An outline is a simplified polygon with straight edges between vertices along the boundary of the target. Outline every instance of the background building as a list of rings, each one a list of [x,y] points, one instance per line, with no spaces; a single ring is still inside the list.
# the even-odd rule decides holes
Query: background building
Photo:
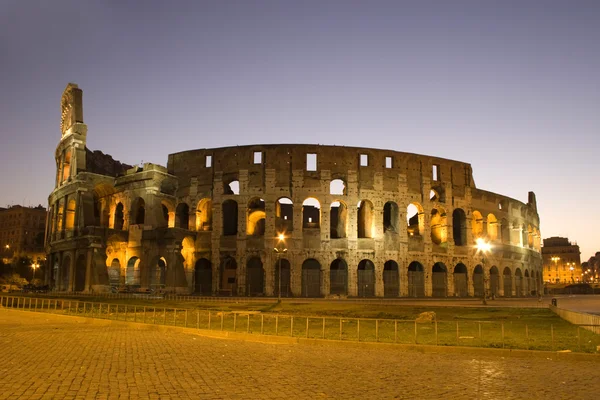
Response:
[[[156,289],[204,295],[285,296],[438,297],[495,295],[504,297],[530,295],[538,292],[542,279],[541,241],[535,193],[529,192],[527,203],[477,188],[469,163],[391,150],[306,144],[273,144],[190,150],[169,155],[166,167],[149,163],[131,168],[100,152],[86,149],[87,127],[83,119],[82,90],[70,83],[62,96],[61,138],[55,153],[57,168],[55,187],[49,198],[50,213],[47,235],[48,264],[52,267],[46,282],[61,291],[104,291],[121,286],[142,291]]]
[[[574,283],[582,281],[582,270],[580,258],[580,250],[578,245],[574,242],[570,242],[568,238],[558,237],[552,237],[543,240],[542,252],[544,273],[544,281],[551,283]]]
[[[9,208],[0,208],[0,253],[4,262],[9,263],[14,259],[22,257],[26,257],[35,261],[45,259],[44,242],[44,236],[47,213],[45,208],[40,205],[36,207],[27,207],[16,205]]]

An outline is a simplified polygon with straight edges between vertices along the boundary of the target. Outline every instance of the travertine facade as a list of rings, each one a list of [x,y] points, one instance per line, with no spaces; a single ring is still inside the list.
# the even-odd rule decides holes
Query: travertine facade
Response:
[[[276,295],[280,288],[283,296],[482,296],[485,291],[501,296],[521,296],[539,289],[542,278],[539,224],[535,196],[530,191],[528,204],[474,187],[470,164],[428,156],[375,149],[312,145],[261,145],[193,150],[169,155],[167,168],[151,164],[131,168],[85,147],[87,128],[83,121],[81,89],[70,83],[63,96],[62,137],[56,153],[58,171],[55,189],[49,197],[51,216],[47,232],[47,250],[53,273],[46,277],[57,290],[98,291],[125,285],[143,290],[160,288],[198,294]],[[489,253],[478,252],[474,245],[479,237],[493,245]],[[282,243],[277,238],[281,232],[286,236]]]

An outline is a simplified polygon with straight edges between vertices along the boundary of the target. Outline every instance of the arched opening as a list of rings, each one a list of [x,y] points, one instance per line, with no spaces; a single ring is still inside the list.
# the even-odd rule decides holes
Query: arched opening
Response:
[[[499,272],[497,267],[493,265],[490,269],[490,292],[493,297],[499,296]]]
[[[534,246],[534,234],[533,229],[531,225],[528,225],[527,234],[527,243],[530,248],[533,248]]]
[[[232,200],[227,200],[222,203],[223,236],[233,236],[237,235],[238,227],[238,205],[236,201]]]
[[[240,191],[240,187],[239,182],[238,180],[233,180],[226,183],[224,183],[224,194],[227,195],[239,195]]]
[[[77,259],[75,270],[75,280],[73,290],[76,292],[81,292],[85,290],[86,270],[86,258],[84,255],[80,255]]]
[[[161,204],[162,217],[161,226],[164,227],[168,227],[169,225],[169,211],[166,205],[165,204]]]
[[[233,295],[237,294],[237,282],[236,278],[237,272],[237,264],[236,260],[232,257],[228,256],[223,259],[221,263],[220,270],[221,277],[220,282],[220,290],[225,294]]]
[[[483,236],[483,218],[480,212],[476,210],[474,210],[472,216],[472,230],[473,240],[474,240],[482,236]]]
[[[498,221],[494,214],[490,213],[487,217],[487,232],[488,238],[490,241],[494,241],[498,239]]]
[[[430,201],[435,202],[435,201],[439,201],[440,195],[439,197],[439,193],[436,190],[432,189],[430,191],[429,197]]]
[[[119,259],[115,258],[114,258],[111,263],[110,267],[108,269],[109,283],[112,288],[117,288],[120,286],[121,282],[121,267]]]
[[[69,282],[71,274],[71,259],[69,256],[65,256],[63,259],[62,265],[60,271],[60,277],[59,281],[60,285],[60,290],[64,291],[68,291],[69,289]]]
[[[408,269],[408,292],[409,297],[425,297],[425,284],[424,267],[418,262],[414,261],[409,264]]]
[[[390,232],[399,233],[399,207],[395,202],[389,201],[384,204],[383,219],[384,232]]]
[[[443,263],[439,262],[434,264],[432,268],[432,297],[447,297],[447,271],[446,267]]]
[[[123,230],[124,226],[124,209],[123,205],[120,201],[116,206],[115,210],[114,219],[114,223],[113,225],[115,230]]]
[[[467,283],[468,279],[467,272],[467,268],[463,263],[459,263],[455,266],[453,275],[454,281],[454,295],[457,297],[468,297],[468,287]]]
[[[372,261],[366,259],[361,261],[358,265],[357,275],[358,281],[358,297],[375,297],[375,278],[374,265]]]
[[[523,296],[523,287],[522,276],[522,272],[520,268],[517,268],[515,272],[515,294],[518,298],[519,297]]]
[[[347,227],[348,209],[345,203],[339,201],[335,201],[331,203],[330,214],[330,234],[332,239],[338,239],[347,237]]]
[[[464,211],[460,208],[456,208],[453,212],[453,234],[454,242],[456,246],[465,246],[467,243],[467,233],[466,216]]]
[[[252,257],[247,261],[246,268],[246,280],[247,294],[250,296],[259,296],[264,294],[264,274],[263,263],[259,257]]]
[[[347,295],[348,269],[346,262],[342,259],[338,258],[333,261],[330,266],[330,294],[335,295]]]
[[[199,201],[197,206],[196,215],[196,231],[212,231],[212,200],[207,198],[206,198]]]
[[[278,199],[276,205],[276,229],[278,233],[284,233],[293,231],[293,203],[291,199],[285,197]]]
[[[359,202],[358,207],[357,228],[358,238],[373,238],[373,204],[368,200],[363,200]]]
[[[67,149],[64,153],[63,166],[63,171],[62,182],[66,181],[70,177],[71,167],[71,153],[72,153],[71,149]]]
[[[175,227],[188,230],[189,228],[189,208],[188,204],[185,203],[181,203],[177,205],[176,212],[176,216]]]
[[[290,262],[286,259],[280,258],[276,263],[274,270],[275,275],[274,279],[274,283],[275,287],[274,294],[277,296],[281,291],[281,297],[291,297],[291,267]],[[278,279],[281,273],[281,281]],[[281,290],[279,289],[281,286]]]
[[[506,219],[502,219],[501,222],[501,239],[502,243],[506,244],[510,244],[510,227],[508,222]]]
[[[421,205],[417,203],[410,203],[407,208],[407,225],[408,233],[409,237],[416,236],[422,236],[424,229],[424,216],[423,209]]]
[[[61,199],[58,204],[57,213],[56,227],[56,231],[62,231],[64,226],[64,216],[63,212],[64,208],[64,199]]]
[[[347,193],[346,187],[346,183],[341,179],[335,179],[330,182],[330,194],[333,195],[346,195]]]
[[[523,295],[528,296],[531,294],[531,286],[532,288],[529,271],[526,269],[524,273],[523,286]]]
[[[140,197],[138,197],[133,203],[130,216],[131,216],[130,220],[134,221],[134,224],[144,224],[145,222],[145,201]]]
[[[247,209],[247,235],[254,236],[264,236],[265,232],[265,220],[266,216],[265,209],[265,200],[258,198],[253,198],[248,202]]]
[[[320,204],[318,200],[314,198],[307,198],[303,203],[302,207],[302,211],[303,229],[318,229],[320,226]]]
[[[301,291],[302,297],[318,297],[322,294],[320,292],[321,272],[321,268],[320,264],[317,260],[313,259],[308,259],[303,262],[302,268],[302,286]]]
[[[150,275],[150,280],[149,285],[151,289],[158,290],[164,290],[166,286],[166,267],[167,267],[165,258],[162,257],[157,260],[152,269]]]
[[[65,222],[65,229],[68,230],[73,230],[75,226],[75,214],[76,204],[74,199],[72,199],[68,201],[67,206]]]
[[[484,273],[483,268],[481,265],[477,265],[474,270],[473,274],[474,296],[477,297],[483,297],[485,288],[484,287]]]
[[[512,295],[512,276],[510,268],[506,267],[503,271],[503,279],[504,297],[511,297]]]
[[[431,215],[431,239],[433,243],[438,245],[442,245],[447,243],[447,219],[445,210],[441,208],[437,209],[433,207]]]
[[[384,291],[384,297],[399,297],[399,271],[398,264],[392,260],[388,260],[384,265],[383,275]]]
[[[194,270],[194,293],[200,295],[211,295],[213,291],[212,286],[212,269],[211,262],[205,258],[201,258],[196,262]]]
[[[128,262],[126,269],[126,280],[125,284],[128,286],[140,286],[140,259],[137,257],[131,257]]]

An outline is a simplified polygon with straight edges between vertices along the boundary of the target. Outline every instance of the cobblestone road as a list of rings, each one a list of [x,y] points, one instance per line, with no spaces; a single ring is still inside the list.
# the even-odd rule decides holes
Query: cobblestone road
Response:
[[[577,399],[596,399],[600,388],[600,363],[593,361],[553,361],[545,359],[522,359],[392,351],[387,348],[360,348],[260,343],[202,337],[183,332],[140,329],[120,323],[104,326],[79,322],[73,318],[0,309],[0,399],[244,399]]]

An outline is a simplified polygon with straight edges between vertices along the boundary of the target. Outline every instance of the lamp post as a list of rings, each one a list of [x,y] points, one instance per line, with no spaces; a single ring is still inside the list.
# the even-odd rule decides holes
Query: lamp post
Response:
[[[487,302],[486,295],[487,289],[485,261],[485,257],[487,252],[491,251],[491,244],[481,237],[476,240],[476,245],[477,253],[481,252],[482,258],[483,279],[484,288],[483,289],[483,295],[482,304],[487,306]]]
[[[40,265],[36,263],[35,263],[31,265],[32,271],[33,269],[32,283],[33,285],[33,281],[35,280],[35,274],[36,270],[40,267]]]
[[[281,302],[281,254],[287,252],[287,248],[285,246],[285,236],[283,233],[279,233],[281,234],[278,234],[278,242],[276,247],[274,247],[274,250],[277,255],[278,271],[278,302]]]
[[[574,271],[574,267],[575,263],[571,262],[568,262],[567,265],[569,268],[571,275],[571,283],[574,283],[574,279],[573,275]]]

